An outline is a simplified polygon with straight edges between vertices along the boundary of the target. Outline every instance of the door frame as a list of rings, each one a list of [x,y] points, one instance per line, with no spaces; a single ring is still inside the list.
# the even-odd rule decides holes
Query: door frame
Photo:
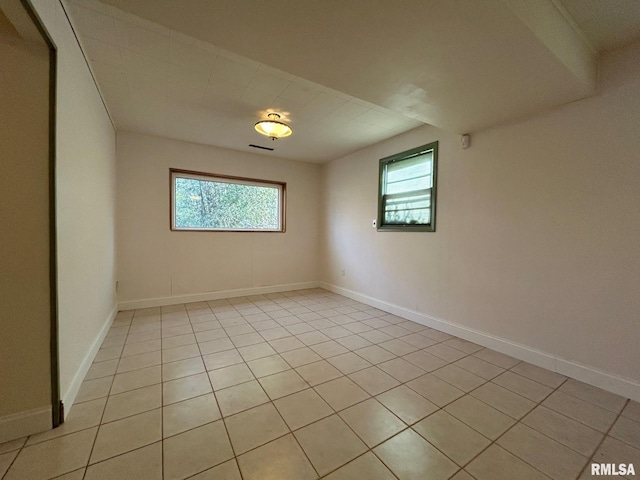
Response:
[[[19,0],[23,6],[40,33],[49,50],[49,201],[49,273],[50,295],[50,353],[51,387],[52,427],[55,428],[64,422],[64,407],[61,400],[60,387],[59,356],[58,298],[57,277],[57,234],[56,211],[56,107],[57,85],[57,47],[30,0]]]

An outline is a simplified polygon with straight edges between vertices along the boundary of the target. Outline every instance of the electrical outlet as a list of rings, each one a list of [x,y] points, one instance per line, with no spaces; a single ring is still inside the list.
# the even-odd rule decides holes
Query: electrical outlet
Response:
[[[342,269],[340,273],[341,276],[345,276],[345,269]]]
[[[372,227],[375,228],[377,227],[377,219],[373,219],[372,222]]]

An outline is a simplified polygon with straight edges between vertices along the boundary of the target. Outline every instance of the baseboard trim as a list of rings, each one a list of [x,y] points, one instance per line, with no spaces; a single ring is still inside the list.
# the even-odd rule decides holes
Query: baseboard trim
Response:
[[[99,333],[91,345],[89,350],[82,361],[73,378],[70,384],[62,394],[62,401],[64,405],[65,412],[65,416],[68,416],[72,408],[81,385],[99,350],[118,312],[118,305],[115,304],[105,320]]]
[[[120,302],[118,306],[119,310],[127,310],[161,306],[183,303],[217,300],[221,299],[280,292],[316,288],[320,286],[320,282],[314,281],[310,282],[304,282],[238,289],[183,295],[137,300],[133,300]]]
[[[547,369],[634,400],[640,401],[640,383],[580,363],[565,359],[531,347],[483,332],[436,318],[335,285],[320,281],[320,287],[401,317],[464,339],[513,357]]]
[[[35,434],[52,429],[52,411],[51,406],[47,406],[27,411],[0,417],[0,444],[9,441]]]

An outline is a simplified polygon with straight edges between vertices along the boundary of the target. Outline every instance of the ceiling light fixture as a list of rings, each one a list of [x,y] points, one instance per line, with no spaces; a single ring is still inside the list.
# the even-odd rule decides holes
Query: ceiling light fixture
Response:
[[[261,120],[255,124],[255,129],[260,133],[269,137],[273,140],[280,138],[286,137],[292,134],[292,130],[286,123],[279,121],[280,115],[276,113],[269,113],[267,116],[269,120]]]

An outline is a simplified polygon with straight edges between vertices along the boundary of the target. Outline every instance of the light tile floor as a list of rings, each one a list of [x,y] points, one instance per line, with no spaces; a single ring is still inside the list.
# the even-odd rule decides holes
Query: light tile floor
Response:
[[[590,479],[590,462],[634,463],[640,471],[640,404],[320,289],[265,295],[120,312],[87,375],[67,421],[56,430],[0,445],[0,477],[7,480],[56,478],[68,480],[129,479],[260,479],[450,479],[461,480]]]

